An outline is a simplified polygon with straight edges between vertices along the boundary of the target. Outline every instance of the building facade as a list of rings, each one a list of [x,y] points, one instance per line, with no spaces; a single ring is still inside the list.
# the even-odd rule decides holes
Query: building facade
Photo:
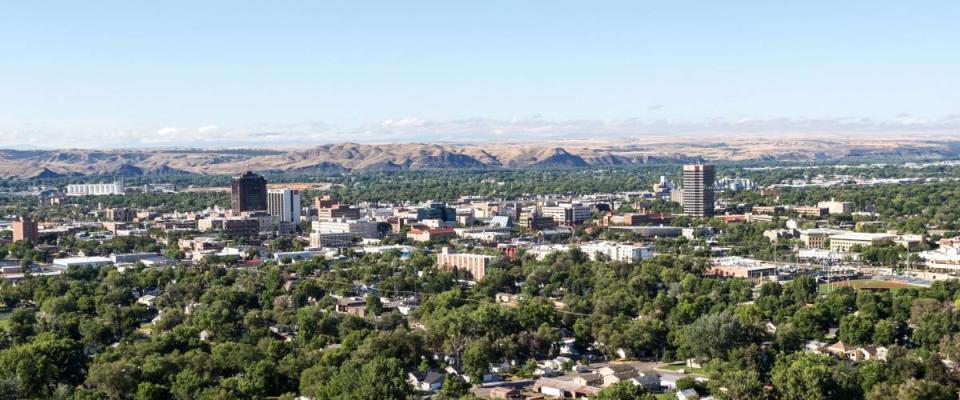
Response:
[[[548,206],[542,207],[541,212],[543,216],[551,217],[559,226],[574,226],[579,225],[590,219],[592,213],[590,208],[578,203],[565,203],[554,206]]]
[[[117,208],[108,208],[106,211],[106,218],[111,221],[120,222],[128,222],[133,221],[137,214],[136,210],[124,207],[119,207]]]
[[[267,200],[267,191],[265,178],[248,170],[244,174],[234,177],[231,183],[231,208],[235,215],[246,211],[264,211],[268,209]]]
[[[36,242],[38,238],[38,226],[34,221],[27,217],[23,217],[12,223],[13,233],[13,242],[28,240],[32,242]]]
[[[486,269],[492,262],[496,260],[496,257],[487,255],[475,254],[450,253],[448,247],[443,247],[441,253],[437,254],[437,265],[439,269],[449,270],[458,269],[468,271],[472,276],[475,281],[482,280],[485,275]]]
[[[683,165],[683,209],[685,214],[694,216],[705,217],[711,217],[714,213],[714,208],[715,196],[714,192],[715,170],[713,165],[694,164],[696,165]]]
[[[270,189],[267,193],[267,210],[270,215],[278,217],[280,221],[284,222],[299,223],[301,214],[301,200],[299,190],[283,189]]]

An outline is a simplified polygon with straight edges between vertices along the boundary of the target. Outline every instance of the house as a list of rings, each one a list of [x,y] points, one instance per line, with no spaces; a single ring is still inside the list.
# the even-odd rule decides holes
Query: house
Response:
[[[600,386],[603,382],[603,377],[596,373],[587,373],[581,374],[575,376],[572,381],[580,385],[589,386]]]
[[[573,355],[575,356],[579,354],[579,351],[575,348],[576,339],[571,337],[566,338],[562,338],[557,344],[558,348],[561,355]]]
[[[541,377],[536,380],[533,385],[534,390],[549,397],[560,398],[588,398],[596,395],[600,392],[600,388],[582,385],[576,383],[564,377]]]
[[[765,324],[765,331],[769,334],[775,334],[777,331],[777,326],[768,320]]]
[[[416,390],[425,391],[437,391],[442,388],[445,377],[443,373],[432,371],[423,372],[419,371],[408,373],[408,381]]]
[[[848,357],[850,353],[851,353],[855,350],[841,341],[837,342],[825,348],[825,351],[836,356],[844,358]]]
[[[635,385],[642,386],[649,392],[658,392],[661,388],[661,376],[651,371],[645,372],[639,372],[637,375],[630,379]]]
[[[602,376],[606,376],[615,374],[621,372],[630,371],[635,370],[634,367],[628,364],[614,364],[610,363],[598,369],[597,372]]]
[[[502,304],[515,305],[519,302],[520,296],[516,294],[504,293],[496,293],[495,299],[498,304]]]
[[[660,377],[660,383],[661,387],[672,390],[676,388],[676,381],[682,378],[683,376],[675,374],[665,374]]]
[[[154,307],[156,303],[156,296],[148,294],[145,294],[137,299],[137,303],[141,304],[148,307]]]
[[[822,353],[827,345],[823,342],[815,341],[812,340],[807,342],[804,346],[804,351],[814,353]]]
[[[351,314],[360,317],[366,317],[367,313],[366,300],[359,297],[345,297],[338,299],[336,306],[336,312],[346,314]]]
[[[559,356],[554,359],[550,360],[545,360],[540,363],[540,367],[549,368],[555,371],[561,371],[565,369],[565,366],[573,363],[573,360],[567,357]]]
[[[630,369],[603,376],[603,386],[606,387],[611,386],[617,383],[630,380],[638,376],[638,373],[635,369],[631,368]]]
[[[507,400],[522,399],[521,391],[515,388],[505,387],[498,386],[490,389],[488,393],[489,398],[494,399],[505,399]]]
[[[676,396],[677,400],[699,400],[700,398],[697,392],[693,389],[684,389],[676,392]]]
[[[850,357],[855,361],[864,361],[875,360],[886,361],[887,359],[888,349],[883,346],[867,346],[863,347],[858,347]]]

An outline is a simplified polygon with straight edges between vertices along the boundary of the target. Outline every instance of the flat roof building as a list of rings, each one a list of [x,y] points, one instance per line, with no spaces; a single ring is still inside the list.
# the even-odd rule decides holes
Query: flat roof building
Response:
[[[684,165],[682,170],[683,174],[683,209],[685,214],[694,216],[707,217],[713,217],[715,197],[714,190],[715,170],[714,166],[710,165],[695,164],[693,165]]]
[[[263,211],[268,210],[266,181],[263,177],[250,171],[244,173],[233,178],[231,184],[231,206],[232,210],[235,215],[248,211]]]
[[[38,226],[33,220],[28,217],[22,217],[12,223],[13,237],[13,242],[23,241],[28,240],[26,241],[36,242],[39,236]]]

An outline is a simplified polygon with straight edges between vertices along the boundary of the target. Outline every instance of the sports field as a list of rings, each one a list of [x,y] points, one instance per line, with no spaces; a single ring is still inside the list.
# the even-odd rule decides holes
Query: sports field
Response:
[[[857,289],[892,289],[897,288],[910,287],[911,285],[902,282],[870,279],[859,279],[855,280],[839,281],[820,285],[820,292],[828,292],[834,288],[844,287],[848,286]]]

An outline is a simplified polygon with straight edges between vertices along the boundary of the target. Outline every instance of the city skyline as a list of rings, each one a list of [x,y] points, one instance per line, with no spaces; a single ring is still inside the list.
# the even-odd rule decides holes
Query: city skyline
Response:
[[[0,49],[8,61],[0,66],[0,148],[265,146],[351,142],[368,143],[616,138],[690,134],[908,134],[955,135],[960,129],[960,82],[953,72],[959,60],[953,45],[960,35],[953,25],[960,7],[952,2],[932,2],[923,7],[892,2],[807,2],[790,6],[756,2],[668,4],[609,2],[587,5],[567,2],[467,5],[441,3],[287,4],[283,7],[233,3],[140,5],[109,2],[82,5],[0,4],[4,21]]]

